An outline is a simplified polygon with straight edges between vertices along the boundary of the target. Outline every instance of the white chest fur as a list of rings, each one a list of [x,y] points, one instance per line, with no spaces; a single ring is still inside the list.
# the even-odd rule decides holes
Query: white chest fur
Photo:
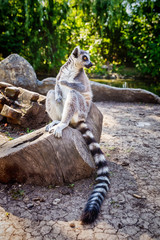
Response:
[[[71,66],[66,67],[68,68],[63,68],[62,74],[61,75],[60,80],[68,81],[69,82],[73,82],[75,77],[77,76],[78,72],[78,71],[75,67]]]
[[[61,81],[66,81],[72,83],[76,80],[73,79],[77,76],[78,72],[79,71],[77,71],[73,68],[71,67],[67,67],[69,68],[64,68],[60,78],[59,84]],[[69,91],[71,90],[70,88],[64,85],[62,85],[60,84],[61,89],[62,91],[63,97],[65,100],[67,96]]]

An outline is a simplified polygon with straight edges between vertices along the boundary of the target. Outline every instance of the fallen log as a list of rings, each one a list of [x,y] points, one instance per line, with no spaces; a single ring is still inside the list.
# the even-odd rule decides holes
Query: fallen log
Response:
[[[103,84],[92,82],[91,81],[91,85],[93,94],[93,100],[94,102],[101,101],[107,101],[126,102],[134,102],[153,103],[160,104],[160,97],[146,90],[142,89],[124,88],[113,87]]]
[[[90,176],[94,169],[94,165],[92,157],[84,140],[80,132],[78,130],[68,127],[63,132],[63,137],[60,139],[55,138],[53,134],[46,132],[44,127],[31,133],[0,145],[0,182],[5,183],[14,182],[41,185],[61,185],[67,182],[68,183]],[[102,128],[102,115],[95,105],[93,104],[87,120],[89,127],[92,131],[97,141],[99,142]]]

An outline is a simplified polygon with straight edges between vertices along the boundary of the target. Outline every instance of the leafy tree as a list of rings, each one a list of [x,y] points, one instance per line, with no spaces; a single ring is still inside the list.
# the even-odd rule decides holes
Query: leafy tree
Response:
[[[108,62],[115,64],[135,65],[143,74],[152,74],[152,76],[158,76],[160,63],[160,39],[159,32],[160,28],[159,19],[159,11],[160,5],[158,0],[124,0],[79,0],[78,2],[75,0],[17,0],[0,0],[0,31],[1,35],[0,42],[0,53],[3,58],[12,53],[16,52],[26,58],[38,72],[50,73],[54,75],[58,72],[59,68],[64,62],[71,51],[76,45],[80,45],[80,47],[89,49],[95,65],[91,71],[95,73],[106,74],[106,70],[101,67]]]
[[[25,19],[24,14],[25,16],[23,1],[13,0],[1,0],[0,3],[0,31],[1,35],[0,40],[0,53],[1,53],[3,57],[7,57],[10,53],[19,53],[21,50],[23,44],[24,34],[23,28],[24,26]]]
[[[68,10],[68,5],[67,1],[43,0],[45,1],[39,0],[27,0],[26,9],[26,26],[27,34],[25,40],[26,44],[22,54],[27,57],[31,62],[35,68],[35,69],[47,72],[52,70],[54,74],[56,73],[61,64],[60,59],[63,59],[66,53],[64,50],[65,46],[65,40],[66,36],[63,25],[63,21],[66,19],[66,15]]]
[[[158,0],[154,1],[148,0],[146,1],[142,1],[135,5],[131,5],[131,11],[132,15],[131,15],[130,20],[126,25],[124,29],[122,38],[123,38],[128,49],[128,54],[136,65],[135,66],[140,70],[142,74],[149,74],[153,76],[158,76],[160,72],[160,34],[159,36],[160,28],[160,14],[159,16],[160,4]]]

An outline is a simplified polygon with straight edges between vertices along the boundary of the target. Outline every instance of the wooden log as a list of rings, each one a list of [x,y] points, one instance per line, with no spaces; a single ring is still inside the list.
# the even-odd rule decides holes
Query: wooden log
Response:
[[[126,102],[136,102],[153,103],[160,104],[160,97],[146,90],[142,89],[124,88],[113,87],[103,84],[92,82],[91,81],[91,85],[93,93],[93,101],[97,102],[98,101],[107,101]]]
[[[24,89],[19,87],[20,92],[19,99],[20,101],[24,102],[28,102],[32,101],[36,102],[39,98],[39,94],[35,92]]]
[[[92,157],[88,148],[80,132],[78,130],[68,127],[63,132],[63,137],[60,139],[55,138],[53,134],[46,132],[44,127],[31,133],[0,145],[0,182],[5,183],[14,182],[41,185],[61,185],[67,182],[68,183],[90,176],[94,169],[94,165]],[[97,141],[99,142],[102,128],[102,115],[95,105],[93,104],[87,121],[90,129],[91,129]]]
[[[5,104],[4,105],[1,111],[1,115],[12,119],[16,119],[16,120],[20,118],[22,114],[20,114],[22,113],[12,108]]]
[[[14,87],[7,87],[5,88],[5,92],[6,96],[12,99],[16,99],[18,96],[20,92],[20,90],[16,87],[12,86]]]

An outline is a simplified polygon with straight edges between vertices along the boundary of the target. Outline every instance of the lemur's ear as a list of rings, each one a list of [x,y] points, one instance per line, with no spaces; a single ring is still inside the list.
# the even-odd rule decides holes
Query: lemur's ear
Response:
[[[78,57],[80,53],[80,47],[78,46],[76,47],[75,48],[72,53],[73,54],[75,58],[79,58]]]

